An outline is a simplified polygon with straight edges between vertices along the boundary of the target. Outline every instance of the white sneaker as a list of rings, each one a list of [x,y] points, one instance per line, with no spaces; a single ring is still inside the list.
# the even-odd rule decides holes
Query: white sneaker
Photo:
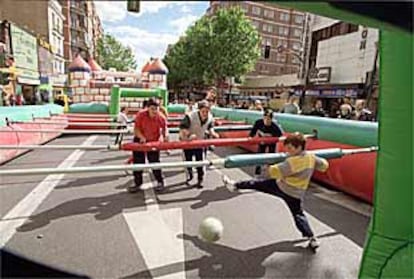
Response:
[[[235,181],[229,178],[228,176],[224,175],[222,176],[222,180],[223,182],[225,187],[227,187],[230,191],[234,191],[238,189],[235,186]]]
[[[316,250],[320,245],[320,243],[316,237],[312,237],[311,239],[310,237],[309,244],[308,243],[309,247],[313,250]]]

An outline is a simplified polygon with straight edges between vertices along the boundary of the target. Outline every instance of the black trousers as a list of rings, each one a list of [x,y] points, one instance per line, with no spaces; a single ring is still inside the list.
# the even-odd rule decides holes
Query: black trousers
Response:
[[[260,179],[256,180],[250,180],[238,182],[234,185],[239,189],[251,189],[266,193],[280,198],[284,200],[293,216],[297,229],[301,232],[303,237],[313,237],[314,234],[304,213],[302,207],[302,202],[301,200],[288,195],[281,190],[274,179]]]
[[[257,153],[266,153],[266,149],[268,148],[268,153],[275,153],[276,148],[276,144],[259,144]],[[256,175],[260,175],[261,173],[261,166],[256,166],[255,173]]]
[[[150,163],[156,162],[160,162],[160,152],[158,151],[145,152],[133,151],[133,156],[134,164],[145,164],[146,162],[146,157]],[[140,186],[143,182],[142,171],[134,171],[133,173],[136,186]],[[153,174],[155,178],[158,182],[163,182],[163,178],[161,170],[153,170]],[[139,142],[138,138],[134,138],[134,142]]]
[[[204,149],[199,148],[201,149],[190,149],[184,150],[185,160],[188,161],[193,161],[193,158],[194,156],[196,161],[202,161],[203,159],[203,157]],[[202,180],[204,175],[204,171],[203,167],[197,167],[198,180]],[[189,175],[192,175],[192,168],[187,168],[187,171]]]
[[[116,145],[121,143],[123,139],[123,135],[125,134],[118,133],[117,135],[116,133],[116,136],[114,144]],[[123,126],[118,126],[117,129],[118,130],[126,129],[128,127],[125,125],[121,125]]]

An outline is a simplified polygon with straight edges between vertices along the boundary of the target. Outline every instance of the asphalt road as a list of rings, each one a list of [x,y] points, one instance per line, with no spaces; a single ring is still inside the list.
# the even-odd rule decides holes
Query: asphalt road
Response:
[[[130,195],[125,188],[133,182],[132,176],[121,172],[50,175],[6,176],[0,177],[1,244],[3,248],[33,260],[58,269],[95,278],[262,278],[356,278],[370,216],[370,207],[346,195],[312,184],[305,200],[305,209],[315,233],[320,237],[321,246],[316,254],[306,247],[306,242],[296,229],[287,208],[281,200],[268,195],[251,191],[230,192],[220,180],[223,172],[233,179],[249,179],[253,173],[253,167],[240,169],[207,169],[205,187],[201,190],[185,184],[185,171],[164,172],[167,189],[159,195],[152,190],[151,175],[145,175],[144,191]],[[119,151],[47,151],[37,150],[28,153],[0,167],[4,169],[50,167],[117,165],[124,163],[130,154]],[[207,216],[213,216],[221,220],[224,226],[224,235],[217,243],[208,243],[198,238],[198,225]],[[107,136],[67,136],[54,140],[51,144],[81,144],[85,142],[96,144],[107,144],[111,139]],[[209,159],[244,152],[237,148],[218,149],[214,153],[209,152]],[[162,153],[162,161],[182,161],[182,151],[174,150],[170,154]]]

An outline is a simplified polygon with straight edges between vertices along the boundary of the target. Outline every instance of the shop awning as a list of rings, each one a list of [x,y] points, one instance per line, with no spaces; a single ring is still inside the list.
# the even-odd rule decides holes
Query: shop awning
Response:
[[[32,85],[38,85],[40,84],[40,80],[38,79],[34,79],[22,77],[18,77],[17,79],[18,83]]]

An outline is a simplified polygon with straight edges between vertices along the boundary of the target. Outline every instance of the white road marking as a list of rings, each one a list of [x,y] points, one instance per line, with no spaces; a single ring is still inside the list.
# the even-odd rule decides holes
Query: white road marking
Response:
[[[143,189],[145,197],[146,211],[128,212],[124,212],[123,215],[128,225],[130,231],[143,257],[150,272],[151,270],[172,264],[179,264],[180,268],[175,272],[159,276],[155,274],[152,274],[154,278],[170,279],[175,278],[179,279],[186,278],[184,263],[185,260],[183,239],[177,237],[183,234],[183,220],[181,208],[177,208],[161,210],[159,208],[151,182],[142,185],[141,189]]]
[[[3,248],[16,232],[17,228],[23,225],[27,218],[19,218],[22,216],[30,216],[40,205],[47,197],[55,187],[62,180],[65,175],[63,174],[57,174],[53,175],[49,175],[41,182],[3,217],[0,221],[0,249]],[[73,166],[81,157],[86,152],[81,150],[76,150],[70,154],[57,168],[64,168]],[[82,143],[82,145],[90,145],[96,140],[98,136],[91,136]]]

